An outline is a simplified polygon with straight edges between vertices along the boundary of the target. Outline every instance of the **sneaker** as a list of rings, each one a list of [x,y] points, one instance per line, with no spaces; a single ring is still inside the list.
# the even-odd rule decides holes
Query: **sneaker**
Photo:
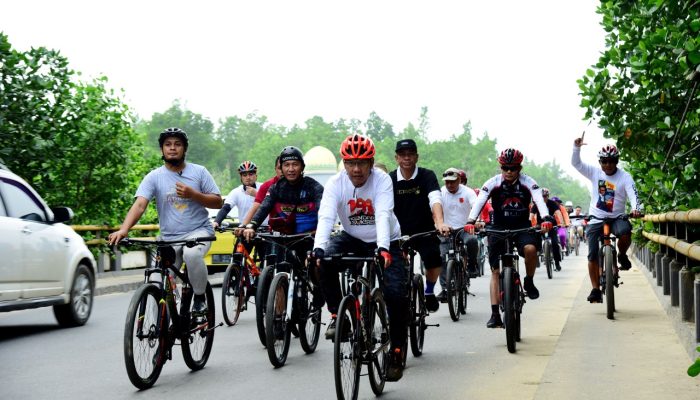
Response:
[[[336,325],[337,315],[332,313],[331,318],[326,331],[325,336],[326,340],[333,340],[335,337]]]
[[[593,288],[587,299],[590,303],[602,303],[602,294],[601,290],[597,288]]]
[[[538,298],[539,296],[539,292],[537,288],[535,286],[531,277],[526,276],[524,279],[524,290],[525,290],[528,297],[529,298],[533,300]]]
[[[436,294],[431,293],[429,294],[425,294],[426,307],[429,312],[436,312],[439,308],[439,303],[435,295]]]
[[[555,262],[555,270],[557,271],[561,271],[561,267],[560,262]]]
[[[617,258],[620,265],[620,270],[629,270],[632,266],[631,262],[626,254],[619,254]]]
[[[195,323],[199,325],[206,321],[206,315],[208,312],[208,310],[204,295],[195,295],[191,314]]]
[[[437,300],[441,303],[446,303],[447,301],[447,294],[446,290],[442,290],[437,296]]]
[[[468,265],[467,267],[467,271],[469,278],[474,278],[478,277],[478,273],[476,265]]]
[[[393,382],[400,380],[402,378],[403,368],[402,363],[403,359],[402,354],[400,348],[394,348],[389,356],[389,363],[386,370],[386,381]]]
[[[499,313],[496,313],[491,315],[491,317],[487,323],[487,325],[486,323],[487,328],[501,328],[503,327],[503,323],[501,317]]]

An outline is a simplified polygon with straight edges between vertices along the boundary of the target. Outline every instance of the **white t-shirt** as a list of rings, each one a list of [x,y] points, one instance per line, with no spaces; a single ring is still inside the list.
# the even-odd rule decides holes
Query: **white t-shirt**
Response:
[[[449,192],[445,185],[441,189],[441,200],[443,209],[444,221],[449,227],[456,229],[463,227],[466,223],[472,208],[475,205],[477,196],[473,189],[469,188],[464,185],[460,184],[457,191],[454,194]]]
[[[394,197],[392,181],[388,174],[377,168],[373,168],[367,181],[362,187],[354,187],[346,171],[341,171],[329,179],[325,186],[318,214],[318,223],[315,238],[314,248],[326,249],[335,222],[338,217],[344,231],[353,237],[361,240],[366,243],[377,243],[377,247],[390,248],[390,242],[400,238],[400,225],[393,211],[394,205]]]
[[[599,166],[583,163],[580,156],[581,148],[574,146],[572,157],[572,165],[583,175],[591,181],[590,193],[591,199],[589,210],[589,214],[599,218],[605,218],[616,217],[625,213],[625,209],[628,198],[633,209],[640,210],[641,206],[638,202],[636,186],[630,174],[620,168],[612,175],[607,175]],[[589,223],[594,224],[603,222],[599,220],[592,219]]]
[[[232,210],[236,206],[238,210],[238,215],[239,221],[242,221],[252,206],[255,196],[248,195],[245,190],[245,185],[241,185],[233,189],[226,197],[224,204],[230,205]]]

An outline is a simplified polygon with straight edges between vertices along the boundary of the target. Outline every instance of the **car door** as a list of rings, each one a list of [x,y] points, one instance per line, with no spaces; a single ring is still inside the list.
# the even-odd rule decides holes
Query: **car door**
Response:
[[[23,253],[21,244],[22,240],[21,235],[21,222],[17,219],[8,217],[1,196],[0,199],[0,302],[15,300],[20,297],[22,288],[21,284],[23,272],[22,268],[23,264]],[[0,186],[5,184],[0,180]]]
[[[33,298],[50,296],[62,294],[67,266],[67,259],[68,239],[59,233],[49,222],[49,213],[36,193],[25,185],[22,181],[3,177],[2,195],[8,217],[16,220],[19,227],[22,265],[22,298]]]

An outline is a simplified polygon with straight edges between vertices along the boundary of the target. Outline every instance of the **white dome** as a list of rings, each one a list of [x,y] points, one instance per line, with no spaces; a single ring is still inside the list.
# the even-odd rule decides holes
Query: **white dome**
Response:
[[[307,151],[304,156],[304,160],[306,165],[305,170],[307,172],[337,172],[336,159],[333,153],[328,149],[322,146],[315,146]]]

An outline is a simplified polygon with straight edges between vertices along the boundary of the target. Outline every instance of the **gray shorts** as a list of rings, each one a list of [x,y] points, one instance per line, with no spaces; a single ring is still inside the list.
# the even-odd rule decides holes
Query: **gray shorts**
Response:
[[[598,260],[599,242],[603,233],[603,223],[596,223],[587,225],[588,253],[588,260],[593,261]],[[631,223],[628,220],[618,219],[611,224],[611,232],[617,237],[631,234],[632,229]]]

